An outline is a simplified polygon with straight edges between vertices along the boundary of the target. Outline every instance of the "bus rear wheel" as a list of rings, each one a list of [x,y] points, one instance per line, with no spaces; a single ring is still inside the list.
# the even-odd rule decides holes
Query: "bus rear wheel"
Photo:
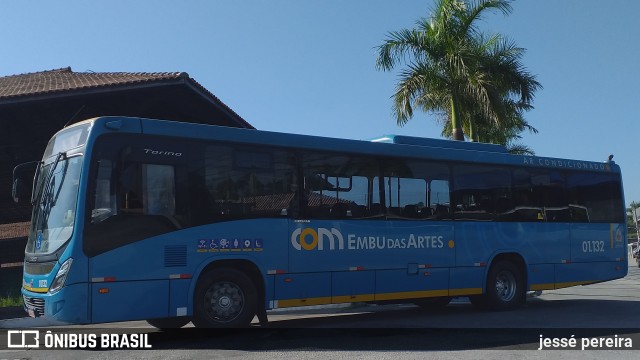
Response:
[[[257,311],[257,293],[255,285],[247,275],[235,269],[214,269],[202,275],[197,283],[194,299],[194,315],[193,322],[196,327],[211,328],[226,328],[245,327],[249,326]]]
[[[515,308],[522,304],[525,298],[524,283],[521,271],[516,265],[509,261],[499,261],[492,266],[489,272],[487,280],[487,289],[483,299],[479,303],[493,310],[510,310]]]

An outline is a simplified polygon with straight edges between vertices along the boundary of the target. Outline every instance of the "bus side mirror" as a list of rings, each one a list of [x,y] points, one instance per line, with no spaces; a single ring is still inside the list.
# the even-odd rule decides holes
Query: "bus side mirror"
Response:
[[[14,202],[19,203],[21,199],[24,199],[24,188],[23,183],[20,178],[14,178],[13,180],[12,191],[12,195]]]
[[[14,202],[19,203],[31,198],[32,187],[30,185],[29,178],[33,179],[34,174],[39,161],[21,164],[15,167],[13,171],[12,194]]]

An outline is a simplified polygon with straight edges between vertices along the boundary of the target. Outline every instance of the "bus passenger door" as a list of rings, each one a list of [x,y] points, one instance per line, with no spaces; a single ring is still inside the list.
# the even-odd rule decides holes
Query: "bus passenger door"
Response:
[[[410,299],[432,297],[444,297],[449,296],[450,280],[450,274],[455,262],[454,232],[452,224],[444,222],[413,221],[391,221],[386,224],[387,229],[382,229],[378,232],[385,235],[375,237],[375,243],[370,236],[366,245],[356,237],[356,248],[367,246],[362,251],[369,251],[373,247],[376,254],[376,291],[375,300],[379,301],[399,299]]]
[[[289,220],[289,243],[288,249],[289,269],[287,273],[276,275],[275,284],[275,297],[278,301],[278,307],[285,307],[330,304],[332,291],[332,276],[331,271],[340,268],[340,261],[332,256],[339,245],[335,242],[339,236],[337,229],[332,233],[330,225],[323,221],[301,220]],[[324,239],[333,239],[333,245],[325,244]]]
[[[144,163],[140,161],[126,161],[118,165],[113,161],[103,159],[98,166],[97,182],[93,184],[95,195],[90,200],[92,218],[85,228],[85,252],[89,257],[89,276],[91,296],[91,319],[93,323],[168,317],[170,310],[170,274],[184,271],[178,267],[166,268],[173,265],[187,266],[172,260],[177,253],[177,259],[187,259],[186,245],[177,245],[172,233],[180,228],[176,214],[176,166]],[[186,292],[182,306],[186,314]],[[179,315],[174,310],[171,315]]]
[[[384,199],[386,221],[379,222],[368,229],[360,231],[353,238],[356,251],[375,254],[371,260],[376,260],[376,291],[375,300],[411,299],[449,296],[451,273],[455,264],[456,252],[453,223],[450,216],[449,185],[448,166],[429,162],[397,160],[384,163],[383,194],[380,196]]]

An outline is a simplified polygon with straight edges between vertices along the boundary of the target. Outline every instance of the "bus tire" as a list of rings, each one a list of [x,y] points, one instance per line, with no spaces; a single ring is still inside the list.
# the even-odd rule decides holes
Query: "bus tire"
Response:
[[[168,318],[164,318],[152,319],[147,320],[148,324],[158,329],[163,330],[177,329],[182,327],[189,323],[192,320],[188,317],[172,317]]]
[[[489,309],[501,311],[514,309],[523,303],[525,298],[524,283],[520,269],[516,265],[509,261],[500,261],[491,266],[487,279],[487,290],[484,297],[484,301]]]
[[[207,328],[233,328],[249,326],[257,312],[257,290],[252,280],[243,272],[233,269],[214,269],[202,275],[197,283],[194,298],[194,315],[193,322],[196,327]]]

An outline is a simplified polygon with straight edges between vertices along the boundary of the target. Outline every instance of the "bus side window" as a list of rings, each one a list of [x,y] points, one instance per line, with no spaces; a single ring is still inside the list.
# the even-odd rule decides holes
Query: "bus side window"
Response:
[[[112,176],[113,172],[111,160],[102,159],[98,161],[98,169],[96,183],[96,188],[94,206],[91,212],[91,223],[100,223],[108,218],[117,214],[116,203],[115,190],[112,185]]]
[[[451,215],[449,207],[450,203],[450,187],[449,180],[440,180],[436,179],[429,182],[429,200],[428,207],[424,211],[428,219],[441,220],[446,220],[451,219]],[[438,174],[436,175],[443,176],[443,174]],[[444,175],[448,176],[448,173]]]
[[[97,177],[95,181],[95,203],[91,213],[91,221],[85,228],[85,239],[84,250],[87,255],[93,256],[136,241],[174,231],[181,227],[174,217],[175,213],[175,182],[173,166],[132,163],[125,165],[118,175],[117,168],[113,169],[110,161],[101,161],[98,166]],[[110,181],[117,178],[115,182]]]
[[[400,159],[384,159],[383,164],[384,170],[385,202],[388,217],[406,220],[437,220],[450,219],[449,210],[449,169],[447,165],[435,162]]]
[[[498,166],[478,165],[459,165],[454,167],[454,175],[455,179],[454,186],[454,195],[456,200],[455,217],[460,220],[472,220],[483,221],[500,220],[501,214],[496,213],[497,210],[505,211],[512,203],[511,178],[511,174],[509,170]]]
[[[624,208],[621,194],[620,181],[618,174],[581,172],[575,172],[568,176],[567,181],[569,196],[569,206],[573,222],[620,223],[624,222],[624,212],[619,210]]]
[[[376,159],[356,156],[347,156],[331,153],[306,153],[301,156],[303,177],[302,181],[303,207],[301,216],[305,218],[320,219],[383,219],[379,187],[379,166]]]
[[[151,215],[161,215],[171,217],[175,217],[175,182],[174,167],[170,165],[143,164],[142,169],[143,187],[142,191],[144,195],[143,199],[144,213]]]
[[[118,206],[121,211],[128,213],[142,213],[142,200],[139,164],[133,163],[127,163],[122,169],[119,174],[117,186],[118,202]]]

